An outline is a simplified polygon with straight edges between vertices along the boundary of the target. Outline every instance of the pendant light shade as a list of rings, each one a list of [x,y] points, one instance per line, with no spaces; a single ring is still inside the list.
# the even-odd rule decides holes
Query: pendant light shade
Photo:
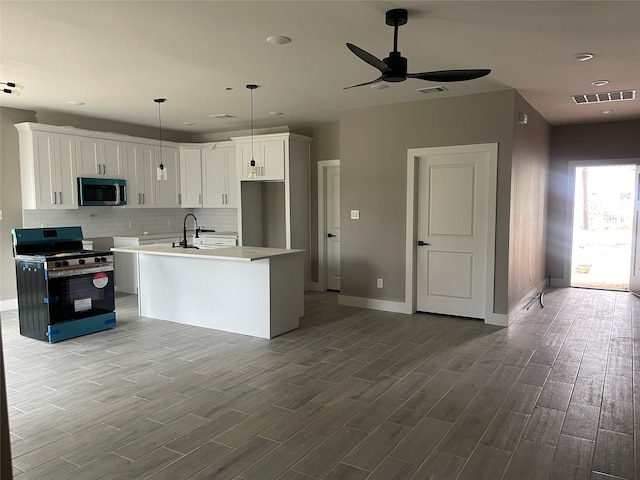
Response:
[[[161,107],[161,104],[167,100],[164,98],[157,98],[153,100],[158,104],[159,133],[160,147],[160,162],[157,168],[157,180],[167,180],[167,170],[163,163],[162,135]]]
[[[254,154],[254,125],[253,102],[253,90],[257,89],[258,85],[253,84],[249,84],[245,87],[250,90],[250,109],[251,131],[251,148],[252,150],[251,159],[248,172],[248,178],[254,178],[254,179],[258,177],[258,171],[256,165]]]

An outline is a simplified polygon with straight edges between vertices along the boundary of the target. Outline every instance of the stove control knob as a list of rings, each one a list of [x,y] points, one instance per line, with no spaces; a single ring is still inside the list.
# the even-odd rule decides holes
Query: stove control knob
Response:
[[[62,262],[58,261],[56,261],[55,264],[56,267],[60,267],[62,266]]]
[[[79,263],[80,265],[84,265],[85,264],[85,260],[83,259],[79,259]]]
[[[65,261],[62,262],[63,267],[64,266],[68,266],[69,264],[69,262],[65,260]]]
[[[105,257],[101,257],[101,261],[103,262],[107,262],[107,258]]]
[[[99,263],[100,262],[100,258],[99,257],[95,257],[94,260],[95,263]]]

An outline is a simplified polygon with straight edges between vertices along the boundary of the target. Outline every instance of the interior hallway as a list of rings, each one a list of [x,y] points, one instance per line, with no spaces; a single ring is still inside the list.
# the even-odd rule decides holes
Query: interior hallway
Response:
[[[403,315],[339,306],[334,293],[306,294],[305,316],[301,328],[271,341],[138,317],[135,296],[119,296],[115,329],[51,345],[18,335],[17,311],[1,314],[15,479],[244,479],[248,480],[391,479],[633,479],[640,471],[634,459],[639,428],[633,418],[640,403],[640,389],[633,384],[640,366],[635,348],[640,338],[640,300],[627,292],[560,288],[546,293],[544,310],[536,303],[509,328],[486,326],[478,321],[424,314]]]

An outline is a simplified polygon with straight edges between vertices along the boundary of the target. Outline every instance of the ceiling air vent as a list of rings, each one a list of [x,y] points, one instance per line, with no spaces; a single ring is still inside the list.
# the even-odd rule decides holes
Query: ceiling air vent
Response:
[[[416,89],[417,92],[424,94],[439,93],[448,91],[448,89],[443,86],[434,86],[432,87],[428,87]]]
[[[576,104],[583,104],[600,103],[616,101],[635,100],[635,90],[623,90],[621,91],[616,91],[599,93],[581,94],[571,96]]]

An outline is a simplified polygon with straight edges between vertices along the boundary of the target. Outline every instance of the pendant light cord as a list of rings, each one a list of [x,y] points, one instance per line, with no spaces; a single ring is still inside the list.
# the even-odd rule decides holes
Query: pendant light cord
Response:
[[[159,167],[162,171],[164,169],[163,160],[162,144],[163,144],[162,130],[161,109],[161,103],[163,103],[167,100],[163,98],[154,99],[154,100],[158,105],[159,130],[160,150],[160,163]]]
[[[251,136],[252,156],[251,161],[255,163],[254,150],[254,125],[253,102],[253,91],[259,86],[254,84],[249,84],[245,87],[250,90],[250,114]]]
[[[253,89],[250,89],[250,105],[251,127],[251,133],[252,155],[252,160],[255,159],[254,154],[254,123],[253,102]]]

